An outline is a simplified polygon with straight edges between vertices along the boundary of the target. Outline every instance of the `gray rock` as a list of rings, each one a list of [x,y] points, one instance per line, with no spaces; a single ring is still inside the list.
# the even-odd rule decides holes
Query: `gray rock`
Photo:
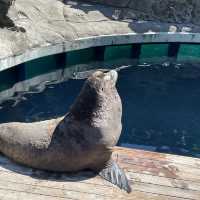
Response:
[[[31,55],[28,53],[37,48],[49,47],[55,47],[58,44],[63,44],[62,51],[59,49],[56,53],[65,51],[65,44],[68,43],[70,44],[80,38],[93,37],[103,35],[111,35],[136,33],[163,32],[180,32],[183,27],[188,27],[191,32],[199,32],[200,28],[200,1],[192,0],[143,0],[111,0],[113,1],[103,0],[62,1],[56,0],[15,0],[14,4],[10,5],[10,1],[0,0],[0,70],[5,69],[6,66],[11,66],[30,60],[29,57],[35,58],[49,54],[45,52],[36,53]],[[176,31],[172,30],[170,27],[177,27]],[[16,58],[15,55],[23,55],[19,58]],[[52,49],[48,48],[48,52]],[[8,60],[13,56],[13,59]]]
[[[103,4],[110,5],[121,8],[130,9],[132,10],[130,11],[129,9],[129,17],[131,12],[132,13],[131,15],[138,19],[149,20],[154,20],[166,22],[187,23],[189,23],[200,24],[199,19],[198,21],[200,14],[200,2],[195,0],[164,0],[166,1],[160,0],[127,0],[122,1],[116,0],[89,0],[90,2],[94,2]],[[126,14],[128,12],[124,12],[126,16]],[[137,17],[134,16],[136,15]]]

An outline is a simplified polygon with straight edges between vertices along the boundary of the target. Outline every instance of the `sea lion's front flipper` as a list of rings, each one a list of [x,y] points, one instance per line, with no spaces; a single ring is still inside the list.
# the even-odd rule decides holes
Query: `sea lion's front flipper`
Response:
[[[128,192],[129,193],[131,192],[131,188],[128,180],[124,171],[119,167],[117,163],[112,160],[110,160],[106,166],[99,172],[99,175],[103,178],[117,186],[121,189],[122,189]]]

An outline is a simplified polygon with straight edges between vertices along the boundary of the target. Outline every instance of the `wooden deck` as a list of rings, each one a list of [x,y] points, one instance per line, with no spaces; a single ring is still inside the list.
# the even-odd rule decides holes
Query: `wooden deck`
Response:
[[[83,200],[106,200],[110,199],[137,200],[195,200],[200,200],[200,159],[150,152],[139,150],[129,149],[117,147],[115,149],[114,158],[126,172],[130,180],[133,191],[129,194],[126,193],[97,176],[95,177],[91,172],[84,172],[77,174],[61,174],[45,172],[35,170],[17,165],[0,154],[0,200],[58,200],[62,199]]]

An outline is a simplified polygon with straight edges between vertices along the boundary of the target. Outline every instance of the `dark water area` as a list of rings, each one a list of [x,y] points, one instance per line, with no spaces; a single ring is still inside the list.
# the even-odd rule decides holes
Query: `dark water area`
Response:
[[[193,156],[200,157],[200,64],[185,64],[165,62],[161,64],[145,64],[135,65],[120,71],[117,85],[118,91],[121,97],[123,105],[123,129],[119,145],[124,146],[146,149],[154,151]],[[57,81],[57,83],[49,83],[39,92],[33,87],[27,92],[14,92],[13,97],[5,101],[0,104],[0,123],[15,121],[28,122],[43,120],[64,115],[67,111],[82,87],[84,80],[80,79],[70,79],[66,81]],[[0,92],[0,99],[2,97]]]

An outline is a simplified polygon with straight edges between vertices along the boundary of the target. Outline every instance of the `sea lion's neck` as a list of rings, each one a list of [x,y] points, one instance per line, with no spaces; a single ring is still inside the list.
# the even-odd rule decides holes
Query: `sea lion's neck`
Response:
[[[75,103],[71,106],[70,111],[70,115],[73,116],[74,119],[79,121],[86,120],[90,121],[90,120],[94,118],[94,114],[98,111],[97,110],[101,108],[102,102],[102,98],[100,94],[98,93],[96,89],[87,84],[85,84],[79,95],[75,101]]]

